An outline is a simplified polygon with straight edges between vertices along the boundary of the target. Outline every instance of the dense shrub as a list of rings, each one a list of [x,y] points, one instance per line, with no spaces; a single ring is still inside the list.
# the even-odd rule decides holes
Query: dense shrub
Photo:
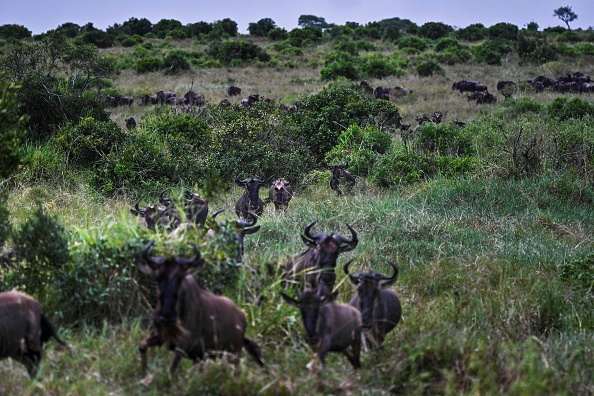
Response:
[[[594,117],[594,105],[593,105],[586,101],[576,97],[571,100],[565,97],[557,97],[548,107],[548,111],[551,116],[561,120],[565,120],[573,118]]]
[[[465,129],[457,127],[455,124],[437,123],[426,122],[420,126],[415,137],[415,145],[419,151],[437,153],[441,155],[454,155],[461,156],[470,155],[472,143],[471,136],[467,133]]]
[[[438,62],[450,65],[467,62],[472,59],[472,55],[468,50],[452,46],[447,48],[443,51],[437,55]]]
[[[560,268],[561,279],[568,281],[576,282],[582,286],[586,290],[592,291],[594,288],[594,253],[591,253],[582,257],[578,257],[562,264]]]
[[[453,28],[450,26],[440,22],[428,22],[419,27],[417,34],[421,37],[424,37],[429,39],[436,40],[448,36],[449,33],[453,31]]]
[[[340,60],[331,62],[321,69],[320,73],[321,75],[321,80],[324,81],[333,80],[342,77],[353,80],[359,79],[360,78],[357,71],[357,68],[354,62],[347,60]]]
[[[167,53],[163,60],[163,67],[165,70],[166,74],[175,74],[180,72],[185,71],[190,69],[190,64],[188,60],[189,55],[186,51],[180,50],[174,50]]]
[[[224,41],[216,41],[211,43],[208,50],[208,54],[215,59],[224,64],[230,64],[235,61],[246,62],[257,60],[262,62],[266,62],[270,60],[270,55],[264,50],[257,45],[247,41],[234,41],[226,40]]]
[[[11,84],[0,73],[0,180],[6,180],[16,170],[22,161],[23,151],[22,145],[25,139],[26,135],[24,128],[28,117],[25,115],[19,115],[18,90],[18,86]],[[0,241],[0,247],[2,246],[1,239]]]
[[[485,38],[487,34],[487,29],[481,22],[476,24],[472,24],[464,28],[455,31],[455,35],[458,39],[462,40],[476,42],[474,41],[479,41]]]
[[[72,160],[81,165],[90,165],[94,163],[104,155],[108,154],[123,144],[126,138],[126,135],[115,121],[98,121],[92,118],[86,118],[75,124],[71,123],[66,125],[59,130],[56,137],[58,142]]]
[[[523,63],[524,62],[543,64],[558,59],[559,54],[555,49],[550,41],[544,35],[540,36],[531,36],[524,34],[518,34],[517,52]]]
[[[445,75],[445,72],[441,66],[437,63],[433,61],[426,61],[417,65],[417,73],[422,77],[428,77],[433,76],[433,74]]]
[[[292,46],[298,47],[302,47],[320,42],[323,36],[321,28],[315,27],[306,27],[304,28],[296,28],[290,31],[288,40]]]
[[[440,52],[453,47],[454,48],[460,48],[461,46],[459,42],[455,39],[450,37],[444,37],[446,38],[441,38],[436,41],[435,44],[435,51]]]
[[[482,44],[478,45],[473,48],[473,53],[476,61],[480,63],[486,63],[492,65],[500,65],[502,56],[512,51],[511,47],[506,41],[498,39],[488,40]]]
[[[268,33],[268,38],[273,41],[279,41],[288,39],[289,35],[286,29],[282,28],[274,28],[276,29],[271,29]]]
[[[395,56],[386,57],[373,53],[375,54],[370,54],[361,60],[361,73],[364,78],[384,78],[390,76],[402,76],[404,73],[404,69],[406,66],[406,61],[393,57]]]
[[[407,38],[402,38],[398,40],[396,44],[400,49],[409,48],[413,48],[421,52],[426,50],[427,48],[427,44],[425,40],[415,37],[405,37]]]
[[[135,68],[136,72],[140,74],[159,71],[163,66],[162,61],[158,58],[150,57],[152,58],[143,58],[138,60],[135,64]]]
[[[250,35],[261,37],[267,37],[270,31],[277,29],[275,22],[270,18],[264,18],[255,23],[249,23],[248,28]]]
[[[517,26],[509,23],[500,22],[488,28],[487,29],[487,35],[492,39],[516,40],[519,30]]]
[[[24,26],[19,25],[15,24],[7,24],[0,26],[0,38],[7,40],[13,40],[11,39],[19,40],[23,39],[30,38],[32,34],[32,32]]]

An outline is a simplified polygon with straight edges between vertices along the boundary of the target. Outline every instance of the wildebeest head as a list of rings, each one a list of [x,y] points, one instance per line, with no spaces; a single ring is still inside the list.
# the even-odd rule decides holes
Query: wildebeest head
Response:
[[[359,297],[361,314],[363,323],[363,329],[367,331],[372,328],[374,305],[381,291],[390,287],[395,283],[398,273],[398,268],[392,261],[387,261],[393,270],[392,276],[386,276],[375,271],[371,270],[350,274],[348,268],[352,260],[343,265],[344,272],[349,276],[351,283],[357,287],[357,293]]]
[[[319,266],[324,268],[328,264],[335,268],[337,256],[341,253],[351,251],[357,246],[358,242],[357,232],[347,223],[347,225],[351,233],[351,239],[348,239],[338,234],[334,234],[330,235],[323,232],[312,235],[310,232],[312,227],[318,221],[313,221],[306,225],[302,237],[303,242],[310,248],[315,250],[320,256]]]
[[[299,308],[306,333],[306,341],[310,344],[318,344],[320,341],[320,333],[324,333],[324,329],[320,329],[319,323],[320,311],[324,305],[334,301],[336,295],[331,293],[323,284],[319,284],[315,289],[309,289],[297,294],[297,299],[291,297],[283,293],[281,295],[284,301],[290,305]]]
[[[279,209],[288,205],[288,203],[292,197],[292,188],[290,182],[283,179],[278,179],[271,182],[271,186],[269,190],[269,198],[275,205],[276,209]]]
[[[159,326],[175,326],[178,320],[177,308],[178,296],[183,279],[189,274],[198,270],[204,263],[198,248],[194,245],[194,257],[188,258],[178,256],[168,257],[151,257],[149,254],[153,244],[152,240],[146,244],[139,256],[138,261],[139,268],[142,272],[152,276],[157,281],[157,289],[158,303],[154,313],[154,322]]]
[[[259,206],[259,189],[266,184],[266,180],[253,177],[248,178],[241,180],[237,176],[236,181],[237,185],[245,188],[245,192],[249,199],[249,205],[252,210],[257,210]]]

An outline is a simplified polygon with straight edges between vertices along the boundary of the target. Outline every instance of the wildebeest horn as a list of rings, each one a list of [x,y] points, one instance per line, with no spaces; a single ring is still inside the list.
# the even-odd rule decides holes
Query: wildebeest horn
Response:
[[[336,235],[336,238],[341,245],[340,250],[340,252],[347,252],[353,250],[358,244],[357,232],[347,223],[346,224],[350,231],[352,235],[351,239],[350,240],[340,235]],[[346,244],[347,245],[342,245],[342,244]]]
[[[145,246],[141,252],[139,256],[138,264],[141,271],[146,273],[156,268],[159,263],[158,263],[148,254],[154,244],[154,240],[151,239]]]
[[[171,203],[171,199],[166,197],[164,197],[164,193],[168,190],[166,189],[164,189],[164,190],[160,192],[159,197],[161,203],[166,205],[170,203]]]
[[[139,202],[137,202],[134,208],[135,208],[139,215],[144,215],[146,212],[147,208],[140,208],[139,206]]]
[[[184,193],[184,198],[187,200],[192,200],[196,195],[195,193],[189,190],[185,190]]]
[[[382,276],[378,278],[378,281],[386,281],[382,283],[382,286],[386,286],[385,287],[393,285],[397,279],[398,273],[398,268],[392,261],[388,260],[388,264],[393,268],[393,275],[389,277],[387,276]]]
[[[350,264],[355,260],[353,259],[350,260],[344,264],[343,269],[346,275],[350,275],[349,272],[348,268]]]
[[[251,221],[247,221],[241,220],[242,219],[237,220],[237,225],[243,228],[248,227],[254,226],[256,224],[257,220],[257,215],[254,213],[250,211],[247,211],[248,217],[251,218]]]
[[[225,209],[220,209],[216,211],[212,214],[212,217],[213,219],[216,218],[217,215],[225,211]]]
[[[178,263],[183,270],[185,270],[189,268],[198,268],[203,264],[203,260],[201,258],[201,253],[198,247],[194,244],[192,244],[192,245],[194,249],[194,257],[190,258],[184,258],[178,257],[177,260]]]
[[[315,237],[310,234],[310,230],[317,221],[316,219],[305,226],[304,231],[304,235],[303,233],[302,238],[306,244],[315,242]]]

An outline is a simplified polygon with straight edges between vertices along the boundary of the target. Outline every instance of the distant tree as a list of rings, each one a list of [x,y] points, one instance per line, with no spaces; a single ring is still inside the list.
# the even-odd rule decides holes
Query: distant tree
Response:
[[[492,26],[487,29],[487,35],[492,39],[500,39],[513,40],[517,40],[517,36],[519,30],[517,26],[510,23],[501,22]]]
[[[153,33],[159,38],[164,38],[170,33],[175,30],[179,29],[183,30],[183,26],[181,22],[173,19],[162,19],[153,26]]]
[[[0,38],[8,40],[9,39],[23,39],[32,37],[32,32],[24,26],[13,24],[8,24],[0,26]]]
[[[445,37],[451,32],[453,31],[453,28],[450,26],[440,22],[427,22],[420,27],[417,34],[421,37],[428,38],[434,40]]]
[[[408,27],[412,25],[417,26],[416,24],[408,19],[403,19],[396,17],[392,18],[386,19],[379,21],[380,26],[385,30],[389,29],[390,27],[394,27],[399,29],[401,31],[405,31]]]
[[[270,31],[277,27],[274,21],[270,18],[264,18],[255,23],[249,23],[248,30],[251,35],[261,37],[266,37]]]
[[[389,26],[386,30],[383,39],[387,41],[391,41],[393,42],[399,39],[401,35],[400,28],[396,26]]]
[[[487,30],[485,26],[480,23],[472,24],[464,28],[460,29],[455,32],[456,37],[461,40],[470,41],[478,41],[484,39]]]
[[[92,44],[99,48],[107,48],[112,46],[114,41],[114,37],[106,32],[96,28],[93,25],[93,23],[88,23],[81,28],[80,35],[76,39],[77,43],[82,44]]]
[[[307,27],[318,27],[324,29],[332,26],[326,22],[325,18],[312,15],[301,15],[298,19],[298,25],[304,28]]]
[[[526,25],[526,29],[529,31],[538,31],[539,27],[539,26],[536,22],[532,21]]]
[[[69,38],[73,38],[75,37],[79,34],[81,30],[81,26],[77,24],[70,22],[68,22],[61,25],[60,24],[56,30],[56,31],[61,33],[65,35],[65,36]]]
[[[209,23],[202,21],[194,23],[193,23],[186,25],[186,29],[190,37],[199,37],[203,35],[208,35],[213,29],[213,25]]]
[[[229,18],[222,19],[224,20],[214,22],[213,27],[213,31],[219,36],[224,36],[233,37],[237,36],[238,28],[237,23]]]
[[[133,17],[127,21],[122,24],[122,27],[126,30],[126,34],[133,35],[138,35],[143,36],[151,32],[152,32],[153,26],[149,20],[145,18],[138,19]]]
[[[554,11],[554,15],[552,16],[556,16],[564,22],[566,23],[568,29],[571,30],[569,23],[577,19],[578,19],[578,17],[576,13],[571,10],[573,9],[569,6],[565,6],[567,7],[561,7],[555,10]]]

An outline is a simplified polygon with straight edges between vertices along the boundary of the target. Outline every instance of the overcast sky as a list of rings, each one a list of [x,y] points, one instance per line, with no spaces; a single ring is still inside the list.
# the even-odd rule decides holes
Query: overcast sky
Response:
[[[120,24],[132,18],[146,18],[154,24],[163,19],[174,19],[186,24],[200,21],[211,22],[228,18],[236,22],[240,33],[247,33],[248,24],[264,18],[271,18],[277,26],[290,30],[296,27],[299,15],[313,15],[325,18],[326,22],[343,25],[348,21],[364,24],[394,17],[408,19],[420,25],[426,22],[442,22],[455,27],[465,27],[473,23],[482,23],[487,27],[499,22],[515,23],[520,29],[533,20],[542,28],[566,24],[553,15],[553,11],[562,6],[570,6],[579,18],[569,24],[573,28],[586,28],[594,26],[594,0],[496,0],[492,1],[476,0],[301,0],[294,1],[288,0],[265,1],[260,0],[108,0],[0,0],[0,25],[15,24],[24,26],[36,34],[45,32],[67,22],[72,22],[82,26],[90,21],[98,28],[104,30],[115,23]]]

